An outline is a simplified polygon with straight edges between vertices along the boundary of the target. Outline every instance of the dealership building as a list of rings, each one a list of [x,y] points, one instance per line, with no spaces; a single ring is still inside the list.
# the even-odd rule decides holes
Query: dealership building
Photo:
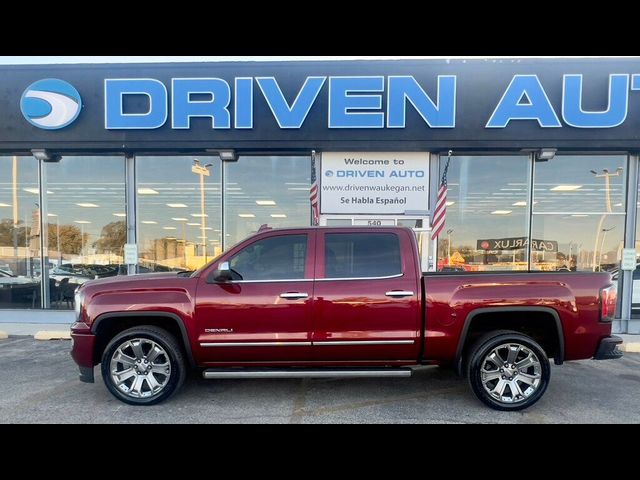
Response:
[[[545,272],[576,272],[611,271],[619,289],[617,332],[640,333],[640,289],[638,208],[640,133],[640,59],[491,59],[483,60],[340,61],[0,66],[0,322],[72,322],[74,288],[90,279],[137,273],[194,270],[260,228],[319,225],[406,226],[415,229],[425,270],[446,275],[502,271]],[[438,192],[446,178],[446,223],[436,240],[432,238],[432,220]]]

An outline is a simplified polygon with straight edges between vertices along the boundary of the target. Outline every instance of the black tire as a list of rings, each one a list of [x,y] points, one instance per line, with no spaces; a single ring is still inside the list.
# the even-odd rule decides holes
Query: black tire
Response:
[[[139,326],[123,331],[111,340],[105,350],[102,357],[101,368],[103,379],[108,390],[118,399],[128,404],[145,406],[157,404],[166,400],[180,389],[183,384],[187,374],[187,368],[185,358],[182,350],[174,336],[164,329],[153,326]],[[165,350],[171,367],[169,378],[163,389],[157,394],[141,398],[135,398],[128,395],[119,389],[111,375],[110,368],[111,360],[114,354],[121,345],[133,339],[147,339],[156,343]]]
[[[550,380],[550,366],[549,361],[542,347],[529,336],[513,331],[501,330],[488,333],[476,341],[469,351],[467,358],[466,371],[468,382],[475,395],[484,403],[493,409],[503,411],[516,411],[525,409],[535,404],[544,395]],[[540,363],[540,382],[535,390],[527,396],[516,394],[517,401],[501,401],[491,395],[483,386],[481,370],[486,358],[493,349],[508,343],[522,345],[534,353]],[[514,395],[509,386],[510,395],[512,399]],[[523,387],[527,384],[518,384],[518,385]]]

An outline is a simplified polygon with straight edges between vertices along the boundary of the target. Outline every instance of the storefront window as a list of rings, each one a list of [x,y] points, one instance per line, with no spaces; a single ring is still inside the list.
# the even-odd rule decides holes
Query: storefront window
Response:
[[[38,175],[38,162],[32,157],[0,156],[0,309],[21,309],[40,308],[41,304],[40,290],[42,270],[40,257],[40,218]]]
[[[632,296],[632,306],[631,315],[635,318],[640,318],[640,214],[638,214],[636,218],[636,240],[635,244],[636,252],[636,268],[633,273]],[[638,185],[638,199],[637,208],[640,209],[640,185]]]
[[[311,158],[304,156],[244,156],[234,163],[225,163],[224,215],[225,221],[225,249],[256,232],[264,225],[275,228],[305,226],[309,226],[311,221],[311,210],[309,194],[310,182]]]
[[[530,159],[528,155],[491,156],[452,156],[448,172],[448,188],[446,225],[438,240],[438,271],[471,272],[514,270],[528,270],[527,248],[529,211]],[[444,170],[448,157],[443,155],[440,159],[440,173]]]
[[[127,274],[123,264],[123,249],[126,241],[125,188],[124,157],[111,156],[99,157],[65,157],[58,163],[45,164],[47,180],[47,218],[50,271],[49,277],[50,308],[73,309],[73,297],[76,287],[92,279]]]
[[[627,157],[620,155],[558,155],[549,162],[535,162],[534,197],[532,231],[531,270],[554,271],[616,271],[619,265],[624,238],[626,169]]]
[[[222,248],[221,213],[221,163],[219,157],[185,156],[140,156],[136,158],[137,174],[137,209],[140,252],[139,272],[176,271],[188,271],[198,269],[220,253]]]

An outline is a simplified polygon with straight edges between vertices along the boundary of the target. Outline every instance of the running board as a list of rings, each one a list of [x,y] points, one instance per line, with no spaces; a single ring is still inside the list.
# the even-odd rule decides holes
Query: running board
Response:
[[[412,370],[408,368],[372,368],[368,369],[365,368],[361,369],[208,369],[203,372],[203,379],[276,379],[283,378],[290,379],[313,378],[357,378],[380,377],[410,377],[412,374]]]

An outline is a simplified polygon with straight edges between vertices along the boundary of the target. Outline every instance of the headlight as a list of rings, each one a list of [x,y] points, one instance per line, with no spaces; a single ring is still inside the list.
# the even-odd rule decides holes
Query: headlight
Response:
[[[81,313],[82,305],[84,298],[84,294],[81,290],[79,286],[75,291],[74,298],[74,307],[76,319],[77,322],[78,320],[79,322]]]

